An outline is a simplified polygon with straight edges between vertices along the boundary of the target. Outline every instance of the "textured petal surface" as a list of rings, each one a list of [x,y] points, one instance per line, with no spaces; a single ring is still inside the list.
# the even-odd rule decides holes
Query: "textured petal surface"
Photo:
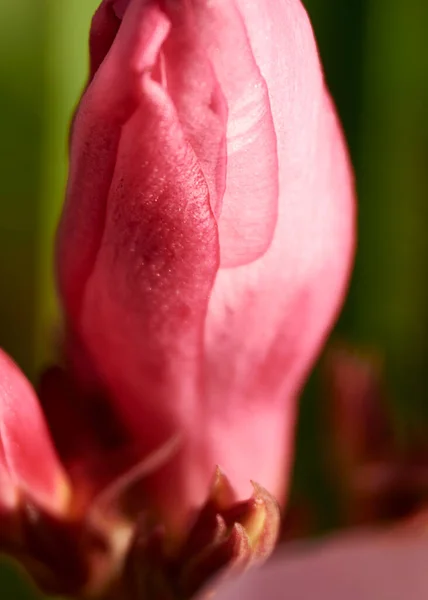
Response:
[[[366,533],[359,536],[348,536],[311,547],[295,549],[294,553],[290,550],[284,550],[260,570],[254,570],[219,589],[216,594],[217,600],[262,600],[267,597],[271,600],[349,600],[403,600],[408,597],[414,600],[424,600],[428,593],[428,571],[426,567],[426,557],[428,550],[428,539],[424,536],[397,536]]]
[[[276,223],[278,200],[278,168],[277,143],[267,85],[254,56],[251,37],[235,0],[217,0],[213,2],[194,0],[192,4],[199,32],[211,61],[228,106],[227,143],[227,170],[224,195],[218,220],[221,258],[221,266],[235,266],[253,261],[265,251],[271,243]]]
[[[52,444],[36,397],[29,383],[13,362],[4,352],[0,352],[0,484],[5,483],[26,494],[34,502],[53,512],[63,509],[67,500],[67,483]],[[10,497],[10,487],[7,495]],[[0,497],[0,503],[4,502]]]
[[[98,81],[107,71],[114,79],[116,71],[128,72],[127,86],[138,92],[138,107],[121,129],[114,170],[106,205],[102,236],[92,271],[86,282],[79,322],[81,334],[99,371],[117,399],[119,408],[147,450],[163,441],[185,422],[195,422],[201,383],[201,358],[203,325],[209,295],[218,264],[218,246],[216,224],[210,205],[209,189],[193,149],[185,137],[179,115],[162,85],[161,49],[169,28],[166,16],[153,4],[135,0],[130,4],[111,50],[92,83],[93,93],[98,95]],[[207,94],[206,86],[212,85],[213,94],[218,87],[211,71],[211,79],[205,78],[203,89],[195,91],[193,98],[209,116],[213,112],[209,104],[212,94]],[[76,120],[75,131],[78,136],[78,124]],[[90,95],[87,102],[92,107]]]

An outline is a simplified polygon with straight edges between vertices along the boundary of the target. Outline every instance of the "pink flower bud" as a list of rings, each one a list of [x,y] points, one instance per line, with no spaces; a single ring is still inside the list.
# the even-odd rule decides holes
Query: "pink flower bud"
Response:
[[[69,352],[76,365],[82,348],[95,376],[108,389],[118,411],[146,455],[176,434],[181,440],[181,449],[146,490],[159,506],[182,516],[204,500],[216,463],[224,469],[241,498],[248,496],[250,478],[281,499],[284,495],[292,451],[296,397],[340,306],[348,277],[353,247],[353,185],[344,143],[324,81],[310,24],[300,1],[198,0],[104,0],[94,17],[91,32],[91,76],[72,124],[70,170],[66,201],[58,233],[57,254],[58,283],[67,318]]]

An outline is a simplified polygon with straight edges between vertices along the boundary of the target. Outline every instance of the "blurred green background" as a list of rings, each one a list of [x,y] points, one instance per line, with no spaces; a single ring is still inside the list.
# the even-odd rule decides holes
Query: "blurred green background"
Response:
[[[354,343],[375,346],[385,355],[396,423],[417,423],[425,419],[428,371],[428,237],[425,231],[428,225],[428,55],[425,38],[428,21],[428,3],[424,0],[306,0],[320,47],[327,78],[341,116],[355,166],[359,196],[359,244],[356,265],[348,300],[337,328],[340,335]],[[87,63],[86,39],[91,15],[97,4],[97,0],[0,0],[0,150],[1,154],[0,221],[0,345],[8,350],[31,378],[49,356],[55,306],[51,269],[52,235],[62,200],[66,169],[66,143],[69,118],[84,81]],[[323,498],[317,463],[317,394],[307,393],[303,402],[298,457],[298,477]],[[1,573],[0,593],[3,598],[33,598],[25,584],[6,565]]]

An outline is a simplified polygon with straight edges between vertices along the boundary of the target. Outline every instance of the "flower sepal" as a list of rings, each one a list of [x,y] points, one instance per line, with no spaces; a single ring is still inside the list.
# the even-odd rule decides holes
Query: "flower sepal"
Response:
[[[276,543],[280,526],[280,510],[275,498],[259,485],[253,482],[253,495],[247,501],[236,501],[232,488],[226,476],[217,467],[208,498],[195,516],[184,539],[179,540],[171,539],[164,527],[156,525],[151,527],[145,519],[138,527],[127,558],[123,581],[130,599],[174,600],[190,598],[218,575],[229,576],[242,572],[254,564],[263,562],[272,552]]]

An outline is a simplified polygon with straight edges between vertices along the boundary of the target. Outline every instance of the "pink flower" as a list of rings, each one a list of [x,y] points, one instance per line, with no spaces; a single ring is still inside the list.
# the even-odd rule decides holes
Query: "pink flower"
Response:
[[[66,201],[58,233],[57,254],[58,285],[66,314],[69,356],[83,385],[101,384],[108,392],[115,408],[138,444],[143,457],[176,435],[181,448],[146,489],[149,497],[179,520],[204,499],[216,464],[220,464],[241,497],[248,494],[251,478],[279,497],[284,498],[292,451],[297,395],[342,303],[353,251],[353,187],[347,156],[337,118],[325,86],[311,27],[300,0],[247,0],[103,0],[91,27],[91,75],[72,124],[70,170]]]

